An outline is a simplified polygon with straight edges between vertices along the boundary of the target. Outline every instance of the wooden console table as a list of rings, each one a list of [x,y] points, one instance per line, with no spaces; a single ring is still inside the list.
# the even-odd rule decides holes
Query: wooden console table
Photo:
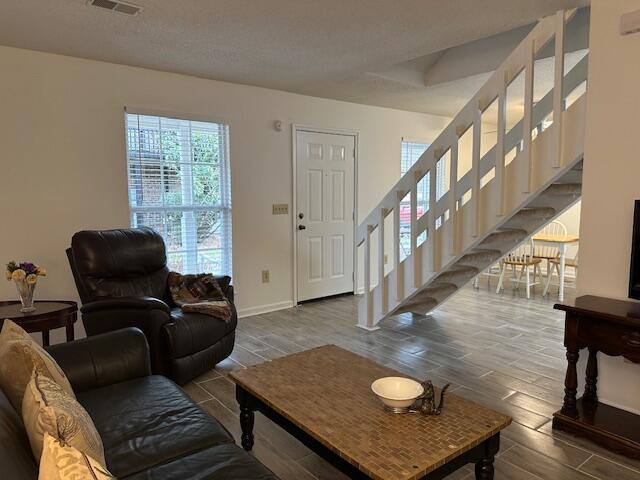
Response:
[[[640,416],[599,402],[597,395],[597,352],[612,356],[622,356],[635,363],[640,363],[640,303],[612,299],[594,296],[580,296],[572,304],[556,304],[553,308],[566,311],[564,344],[567,350],[566,356],[568,363],[565,380],[565,394],[562,408],[554,414],[553,427],[581,436],[585,436],[606,447],[635,458],[640,458]],[[577,364],[580,350],[587,348],[588,352],[584,395],[577,400]]]

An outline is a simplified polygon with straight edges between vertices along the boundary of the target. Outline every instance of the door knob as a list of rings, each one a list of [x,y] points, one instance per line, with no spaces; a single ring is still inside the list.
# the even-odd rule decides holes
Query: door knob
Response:
[[[298,228],[298,230],[305,230],[306,228],[307,227],[303,225],[299,225]]]

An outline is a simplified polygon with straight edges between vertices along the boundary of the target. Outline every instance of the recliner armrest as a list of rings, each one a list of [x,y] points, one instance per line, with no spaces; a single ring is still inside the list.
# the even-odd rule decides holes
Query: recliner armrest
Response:
[[[113,309],[161,310],[170,313],[170,307],[164,302],[157,298],[143,296],[145,297],[112,297],[98,298],[93,301],[84,304],[81,308],[81,313],[92,313],[97,311],[101,311]]]
[[[64,371],[71,385],[76,393],[93,389],[133,379],[151,375],[151,369],[148,344],[144,333],[137,328],[126,328],[66,343],[58,344],[46,348]]]

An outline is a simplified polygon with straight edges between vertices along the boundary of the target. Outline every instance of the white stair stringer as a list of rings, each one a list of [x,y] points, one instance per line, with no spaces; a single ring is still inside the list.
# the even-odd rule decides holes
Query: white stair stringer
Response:
[[[532,31],[409,171],[391,190],[358,228],[356,246],[372,242],[373,232],[386,215],[394,215],[394,268],[386,273],[384,267],[385,248],[384,238],[378,237],[378,258],[365,258],[365,285],[358,309],[358,326],[373,330],[381,320],[389,316],[406,312],[427,314],[469,282],[578,200],[581,194],[586,98],[583,94],[565,109],[565,97],[587,78],[586,57],[569,72],[563,73],[562,55],[556,55],[556,76],[553,89],[534,105],[532,96],[526,94],[526,90],[532,91],[533,61],[536,51],[556,36],[556,53],[563,51],[561,31],[572,12],[559,12],[554,16],[543,19]],[[474,143],[472,167],[463,177],[452,179],[446,192],[436,199],[432,190],[426,212],[418,219],[416,202],[411,203],[411,253],[401,262],[398,258],[399,227],[395,225],[400,200],[409,192],[414,199],[419,179],[428,174],[430,185],[435,185],[436,163],[448,152],[451,172],[457,171],[458,140],[468,128],[473,128]],[[507,85],[524,67],[525,71],[525,117],[507,132],[505,126],[504,96]],[[498,143],[480,158],[480,111],[498,97]],[[381,280],[376,286],[371,284],[371,269],[376,269]],[[507,165],[505,155],[517,146],[519,151]],[[521,133],[539,126],[538,133],[529,139]],[[555,122],[543,131],[543,121],[552,114]],[[418,246],[417,239],[424,231],[428,239]],[[493,178],[481,184],[480,179],[493,172]]]

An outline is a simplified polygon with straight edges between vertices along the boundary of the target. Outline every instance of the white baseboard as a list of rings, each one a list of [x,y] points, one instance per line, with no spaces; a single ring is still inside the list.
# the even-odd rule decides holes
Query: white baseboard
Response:
[[[291,308],[294,306],[293,301],[289,300],[290,301],[286,301],[246,308],[238,310],[238,317],[241,318],[252,316],[284,309]]]

